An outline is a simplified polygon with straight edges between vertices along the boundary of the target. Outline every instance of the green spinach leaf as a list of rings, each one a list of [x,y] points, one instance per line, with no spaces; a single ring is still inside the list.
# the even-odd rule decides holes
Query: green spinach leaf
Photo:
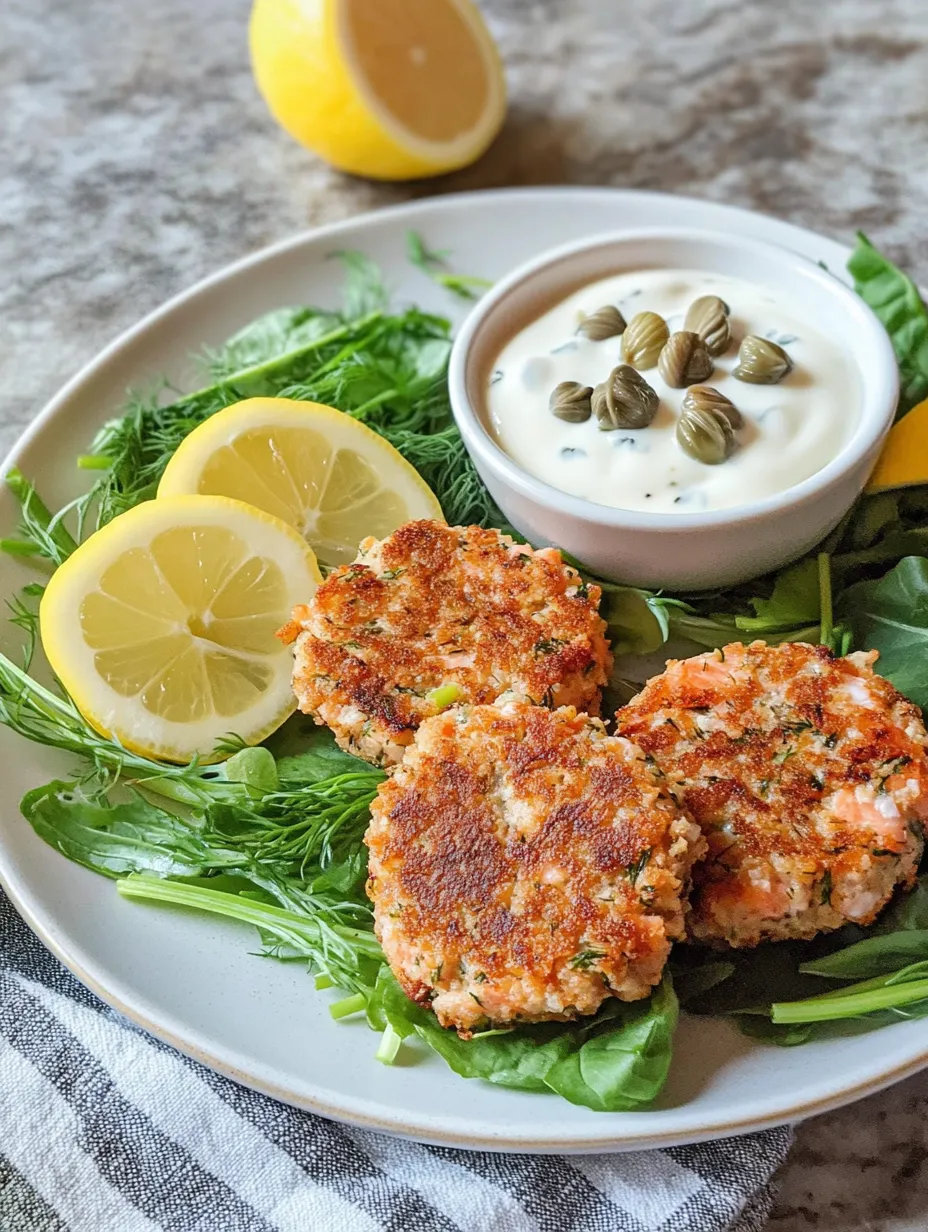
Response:
[[[483,1032],[465,1041],[453,1031],[442,1028],[432,1012],[414,1004],[405,996],[388,968],[382,968],[367,1008],[368,1018],[375,1030],[389,1027],[404,1039],[414,1032],[459,1075],[515,1089],[556,1092],[571,1102],[600,1111],[632,1110],[652,1103],[666,1081],[672,1053],[672,1040],[678,1017],[677,1001],[669,975],[647,1000],[630,1003],[610,999],[595,1016],[570,1023],[549,1023]]]
[[[283,729],[268,741],[268,746],[277,759],[277,772],[281,781],[291,788],[304,784],[311,784],[338,775],[362,771],[377,774],[376,770],[368,763],[344,751],[336,744],[333,734],[328,728],[317,726],[310,717],[297,716]]]
[[[195,827],[138,797],[124,803],[109,804],[85,798],[74,784],[53,781],[26,794],[21,803],[21,811],[39,837],[68,858],[102,875],[116,879],[135,873],[166,877],[194,877],[210,871],[238,867],[243,860],[239,852],[206,841]]]
[[[808,943],[776,942],[763,944],[751,950],[730,950],[721,961],[719,952],[698,946],[676,945],[672,957],[674,979],[684,1008],[690,1013],[710,1016],[768,1012],[770,1004],[776,1000],[798,999],[821,992],[821,984],[814,977],[800,974],[800,963],[816,954]]]
[[[769,631],[785,630],[818,623],[820,614],[820,583],[818,562],[815,556],[809,556],[780,572],[776,577],[772,594],[769,598],[753,598],[749,601],[754,609],[754,617],[736,615],[735,622],[740,630],[760,634]]]
[[[875,248],[863,234],[859,234],[857,245],[848,263],[848,269],[854,279],[856,290],[883,323],[893,344],[900,370],[900,414],[904,414],[928,395],[928,312],[914,283]]]
[[[598,583],[602,589],[600,612],[607,624],[614,655],[644,655],[657,651],[666,640],[668,632],[668,617],[658,597],[644,590],[607,583]]]
[[[666,974],[661,984],[647,1001],[629,1003],[616,1001],[608,1003],[609,1017],[604,1017],[585,1036],[580,1043],[555,1062],[545,1075],[545,1085],[571,1102],[600,1111],[631,1111],[651,1104],[664,1086],[670,1066],[673,1038],[678,1019],[678,1005],[670,977]]]
[[[856,645],[879,651],[880,657],[875,668],[904,694],[922,708],[928,707],[928,672],[924,669],[928,650],[928,558],[907,556],[883,577],[875,581],[862,582],[848,588],[841,598],[839,612],[853,630]]]
[[[861,980],[892,973],[914,962],[928,960],[928,929],[912,929],[868,937],[832,954],[800,965],[799,972],[835,979]]]

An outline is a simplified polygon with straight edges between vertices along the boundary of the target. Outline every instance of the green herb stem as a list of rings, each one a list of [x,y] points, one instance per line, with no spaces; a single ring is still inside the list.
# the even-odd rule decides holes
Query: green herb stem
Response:
[[[458,685],[454,683],[447,683],[432,690],[426,695],[426,700],[436,707],[437,711],[442,711],[453,705],[461,695],[461,691]]]
[[[117,888],[124,897],[136,899],[147,899],[191,907],[252,924],[261,929],[273,929],[290,941],[315,934],[315,921],[298,913],[222,891],[211,890],[202,886],[139,875],[133,875],[117,881]],[[374,954],[380,952],[372,946],[373,938],[369,932],[340,926],[335,931],[346,939],[363,945]]]
[[[40,546],[35,541],[12,538],[0,538],[0,551],[12,556],[28,557],[44,555]]]
[[[834,633],[830,555],[826,552],[820,552],[817,557],[820,601],[820,621],[819,640],[822,645],[831,647]]]
[[[475,276],[465,276],[448,273],[439,273],[434,276],[437,283],[459,298],[468,301],[473,301],[479,298],[481,293],[493,285],[491,280]]]
[[[375,1059],[386,1065],[393,1065],[403,1041],[401,1035],[388,1023],[383,1032],[380,1043],[375,1053]]]
[[[280,373],[289,375],[293,368],[304,365],[312,356],[338,342],[351,339],[350,347],[342,349],[318,371],[323,372],[352,352],[358,337],[383,321],[384,312],[377,310],[353,320],[341,324],[314,340],[283,354],[275,355],[229,376],[225,383],[234,386],[240,396],[257,396],[266,391],[269,381]],[[217,385],[205,387],[188,395],[182,400],[195,403],[213,395]]]
[[[361,997],[361,1009],[365,1002],[364,988],[368,986],[362,970],[365,964],[375,970],[383,961],[383,954],[372,932],[338,922],[320,904],[314,908],[308,896],[291,893],[290,897],[304,905],[305,910],[300,912],[259,901],[245,895],[212,889],[205,886],[144,875],[132,875],[117,881],[117,888],[124,897],[192,908],[253,925],[264,938],[272,938],[285,949],[287,956],[304,958],[340,987],[348,988]]]
[[[810,1023],[855,1018],[879,1011],[901,1008],[928,999],[928,978],[890,985],[884,980],[866,981],[843,990],[800,1001],[774,1003],[771,1009],[772,1021],[776,1024]]]
[[[478,276],[456,274],[448,270],[447,252],[429,249],[422,237],[416,232],[410,230],[407,234],[407,256],[410,262],[418,268],[437,284],[461,299],[471,301],[479,298],[479,293],[493,285],[492,281]]]
[[[366,999],[363,994],[357,993],[344,998],[330,1005],[329,1010],[331,1017],[336,1021],[363,1011],[366,1006]]]
[[[36,554],[43,554],[59,565],[73,552],[77,544],[63,523],[63,517],[69,511],[70,505],[54,516],[40,497],[35,488],[15,466],[5,476],[6,485],[20,505],[23,537],[36,545]],[[21,550],[15,554],[23,555]]]

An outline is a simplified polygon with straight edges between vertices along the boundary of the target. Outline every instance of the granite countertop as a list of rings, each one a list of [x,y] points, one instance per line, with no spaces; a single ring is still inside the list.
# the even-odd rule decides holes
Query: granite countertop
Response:
[[[152,0],[141,6],[114,0],[11,0],[4,10],[0,63],[5,119],[0,131],[0,304],[0,455],[58,386],[113,336],[175,292],[234,258],[301,229],[417,195],[515,184],[577,183],[675,191],[756,208],[849,241],[860,227],[919,278],[928,283],[928,156],[928,14],[923,0],[846,0],[828,5],[799,0],[654,0],[638,7],[609,0],[483,0],[506,61],[513,100],[506,128],[494,148],[474,167],[436,182],[393,187],[344,178],[316,161],[273,126],[254,91],[244,42],[248,0]],[[772,1232],[911,1232],[928,1227],[928,1074],[845,1110],[803,1124],[782,1181]]]

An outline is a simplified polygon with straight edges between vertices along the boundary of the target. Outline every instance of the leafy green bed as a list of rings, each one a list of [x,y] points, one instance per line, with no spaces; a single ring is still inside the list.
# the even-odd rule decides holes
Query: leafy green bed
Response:
[[[381,773],[338,750],[328,733],[297,717],[260,749],[245,749],[230,735],[222,767],[169,767],[129,753],[91,730],[59,687],[46,688],[31,672],[41,580],[9,600],[10,618],[25,637],[23,664],[0,655],[0,722],[31,740],[75,755],[74,778],[37,787],[22,800],[22,813],[42,838],[68,858],[112,879],[124,897],[189,907],[252,923],[267,956],[308,966],[318,987],[342,991],[329,1008],[335,1018],[362,1012],[382,1035],[377,1058],[390,1063],[406,1037],[418,1036],[459,1074],[509,1087],[550,1092],[599,1111],[644,1108],[658,1095],[668,1073],[679,1000],[689,1012],[732,1016],[746,1033],[786,1045],[928,1013],[928,874],[869,931],[850,927],[813,943],[772,945],[734,956],[679,945],[664,981],[649,1000],[632,1004],[613,1001],[582,1022],[487,1031],[465,1042],[404,997],[373,935],[362,838]],[[272,395],[329,402],[361,419],[392,442],[423,475],[451,523],[508,527],[473,468],[452,420],[445,381],[451,329],[446,319],[414,309],[391,313],[377,269],[359,253],[343,253],[347,279],[342,311],[286,307],[258,319],[204,359],[211,384],[189,395],[130,400],[122,415],[105,425],[78,464],[94,477],[87,494],[53,515],[31,482],[14,469],[6,478],[22,509],[20,528],[0,548],[34,562],[40,574],[61,564],[88,532],[151,496],[176,445],[203,419],[245,396]],[[671,596],[603,582],[603,608],[617,654],[631,657],[656,651],[671,637],[710,648],[741,639],[821,641],[842,653],[855,646],[880,650],[879,669],[916,703],[928,708],[928,673],[921,667],[928,644],[928,492],[928,488],[863,498],[816,551],[777,574],[720,593]],[[849,265],[858,290],[885,323],[897,350],[903,387],[900,415],[928,394],[928,316],[914,285],[862,237]],[[409,258],[451,293],[469,298],[480,281],[455,275],[412,234]]]

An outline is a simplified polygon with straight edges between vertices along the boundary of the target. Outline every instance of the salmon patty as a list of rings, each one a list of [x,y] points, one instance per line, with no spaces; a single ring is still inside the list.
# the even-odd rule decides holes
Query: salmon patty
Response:
[[[810,937],[848,923],[871,924],[898,886],[911,886],[924,848],[924,820],[928,814],[928,776],[925,729],[918,709],[871,669],[877,652],[855,653],[839,659],[824,647],[796,643],[771,646],[759,641],[745,647],[739,643],[683,661],[674,661],[617,715],[618,730],[643,748],[666,774],[682,784],[683,799],[708,841],[708,858],[696,868],[687,931],[694,940],[745,948],[766,940]]]
[[[420,723],[454,702],[488,704],[507,692],[547,706],[571,705],[596,714],[612,662],[598,610],[600,588],[585,584],[555,549],[533,550],[492,529],[453,527],[425,520],[407,523],[383,541],[364,540],[354,563],[333,571],[281,635],[295,642],[294,688],[300,709],[331,729],[343,749],[385,767],[399,762]]]
[[[369,851],[368,893],[373,901],[376,932],[395,976],[411,999],[434,1010],[440,1022],[466,1035],[489,1024],[566,1020],[593,1013],[609,996],[633,1001],[647,996],[660,979],[672,940],[682,935],[690,866],[704,846],[698,827],[686,817],[638,748],[623,738],[608,736],[602,723],[567,707],[553,711],[518,700],[462,708],[425,720],[397,772],[380,786],[366,840]]]

